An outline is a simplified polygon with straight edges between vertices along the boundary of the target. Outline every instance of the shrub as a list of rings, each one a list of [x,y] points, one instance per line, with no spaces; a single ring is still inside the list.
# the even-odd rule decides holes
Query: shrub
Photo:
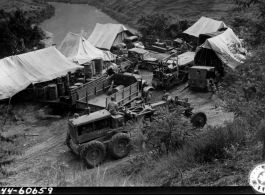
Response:
[[[186,144],[186,150],[192,148],[193,148],[195,161],[200,163],[211,162],[216,159],[223,160],[230,157],[227,152],[230,148],[236,145],[241,146],[245,145],[246,141],[246,134],[245,123],[240,120],[236,120],[232,122],[227,122],[225,126],[220,126],[208,127],[207,131],[197,139],[190,142]]]

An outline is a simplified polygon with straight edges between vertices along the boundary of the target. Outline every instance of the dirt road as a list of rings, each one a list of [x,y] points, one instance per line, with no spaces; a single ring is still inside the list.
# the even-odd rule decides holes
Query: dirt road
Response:
[[[77,174],[82,174],[85,169],[76,155],[70,152],[66,145],[64,144],[67,128],[67,117],[58,120],[47,120],[41,121],[35,118],[37,112],[30,108],[24,114],[25,121],[21,122],[12,122],[4,127],[5,132],[23,132],[28,135],[19,144],[24,153],[21,155],[16,157],[14,163],[5,166],[6,173],[10,173],[0,180],[4,184],[2,185],[13,186],[54,186],[58,185],[56,179],[50,179],[52,178],[56,178],[64,167],[68,166],[68,168],[64,170],[64,174],[72,178],[74,169]],[[208,119],[207,121],[207,125],[219,125],[224,123],[224,121],[233,119],[233,114],[225,112],[219,105],[223,103],[210,93],[196,93],[188,89],[182,91],[184,84],[169,91],[173,95],[177,95],[181,98],[189,98],[192,107],[194,107],[194,111],[202,111],[206,113]],[[109,167],[108,169],[118,166],[131,157],[126,158],[118,161],[108,160],[104,163],[103,168]],[[163,94],[162,90],[154,92],[153,101],[160,100]],[[153,76],[143,71],[146,80],[150,79]]]

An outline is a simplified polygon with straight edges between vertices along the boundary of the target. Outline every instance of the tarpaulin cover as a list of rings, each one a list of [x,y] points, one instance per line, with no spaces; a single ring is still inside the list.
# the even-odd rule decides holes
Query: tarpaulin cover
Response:
[[[19,55],[4,58],[0,60],[0,100],[5,99],[11,97],[17,93],[21,91],[31,84],[47,81],[66,75],[68,71],[74,72],[78,69],[84,68],[76,64],[69,60],[63,55],[53,46],[47,48]]]
[[[183,33],[191,35],[197,37],[201,34],[209,33],[217,31],[222,28],[227,28],[226,24],[222,21],[218,21],[210,18],[202,17],[199,20],[189,28],[183,32]]]
[[[101,24],[97,23],[92,33],[88,39],[89,42],[96,47],[102,49],[110,50],[111,47],[123,42],[124,42],[124,39],[129,36],[133,36],[133,33],[131,32],[121,24],[113,24],[109,23],[105,24]]]
[[[110,61],[114,59],[114,55],[109,54],[110,52],[107,53],[95,47],[91,44],[83,37],[81,35],[70,32],[69,32],[64,39],[58,48],[58,50],[70,60],[78,63],[79,64],[83,64],[92,60],[100,57],[101,58],[105,61]]]
[[[212,38],[207,39],[203,45],[201,47],[213,50],[222,61],[230,67],[234,69],[235,68],[239,65],[243,63],[244,57],[240,52],[239,49],[242,47],[241,42],[237,36],[234,33],[232,29],[227,29],[225,32]]]

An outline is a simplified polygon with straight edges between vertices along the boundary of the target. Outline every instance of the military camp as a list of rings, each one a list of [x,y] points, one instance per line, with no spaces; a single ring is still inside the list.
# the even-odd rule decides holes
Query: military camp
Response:
[[[240,188],[230,188],[238,192],[261,192],[264,186],[262,178],[265,155],[264,106],[264,39],[263,26],[265,18],[263,12],[264,2],[234,0],[230,2],[190,1],[166,1],[162,3],[148,0],[138,1],[51,1],[24,0],[18,3],[22,9],[15,9],[16,1],[0,1],[0,44],[0,135],[1,139],[0,182],[2,186],[14,186],[13,191],[19,189],[28,194],[33,193],[32,189],[26,186],[40,186],[48,193],[58,192],[56,187],[78,187],[76,193],[81,193],[81,187],[129,186],[134,187],[184,187],[183,192],[190,187],[231,186],[240,186]],[[218,191],[211,188],[198,188],[205,193]],[[64,193],[73,192],[71,188],[62,188]],[[151,188],[152,193],[165,193],[160,188],[155,191]],[[253,19],[252,13],[259,13],[260,17]]]

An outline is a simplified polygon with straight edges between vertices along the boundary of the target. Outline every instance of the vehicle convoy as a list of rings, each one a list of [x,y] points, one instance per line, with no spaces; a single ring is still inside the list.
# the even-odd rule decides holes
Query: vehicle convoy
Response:
[[[188,69],[188,84],[190,88],[196,89],[200,89],[208,91],[215,91],[221,79],[218,73],[216,73],[216,71],[215,67],[203,66],[194,66]]]
[[[69,119],[67,136],[65,142],[68,147],[77,155],[82,159],[87,166],[92,168],[97,166],[103,162],[108,151],[114,159],[119,159],[124,158],[129,154],[130,148],[130,135],[129,128],[126,128],[126,121],[134,119],[135,120],[139,120],[144,117],[150,119],[151,122],[153,117],[154,119],[155,108],[168,105],[166,101],[161,101],[149,105],[141,104],[125,107],[120,107],[124,114],[125,115],[111,115],[110,112],[104,109],[91,113],[88,111],[85,115],[81,116],[75,115],[75,118]],[[188,118],[189,118],[194,127],[202,127],[206,124],[207,118],[205,114],[201,112],[197,113],[193,113],[189,103],[186,101],[176,100],[173,104],[170,110],[174,110],[177,106],[177,105],[183,107],[183,115]]]

